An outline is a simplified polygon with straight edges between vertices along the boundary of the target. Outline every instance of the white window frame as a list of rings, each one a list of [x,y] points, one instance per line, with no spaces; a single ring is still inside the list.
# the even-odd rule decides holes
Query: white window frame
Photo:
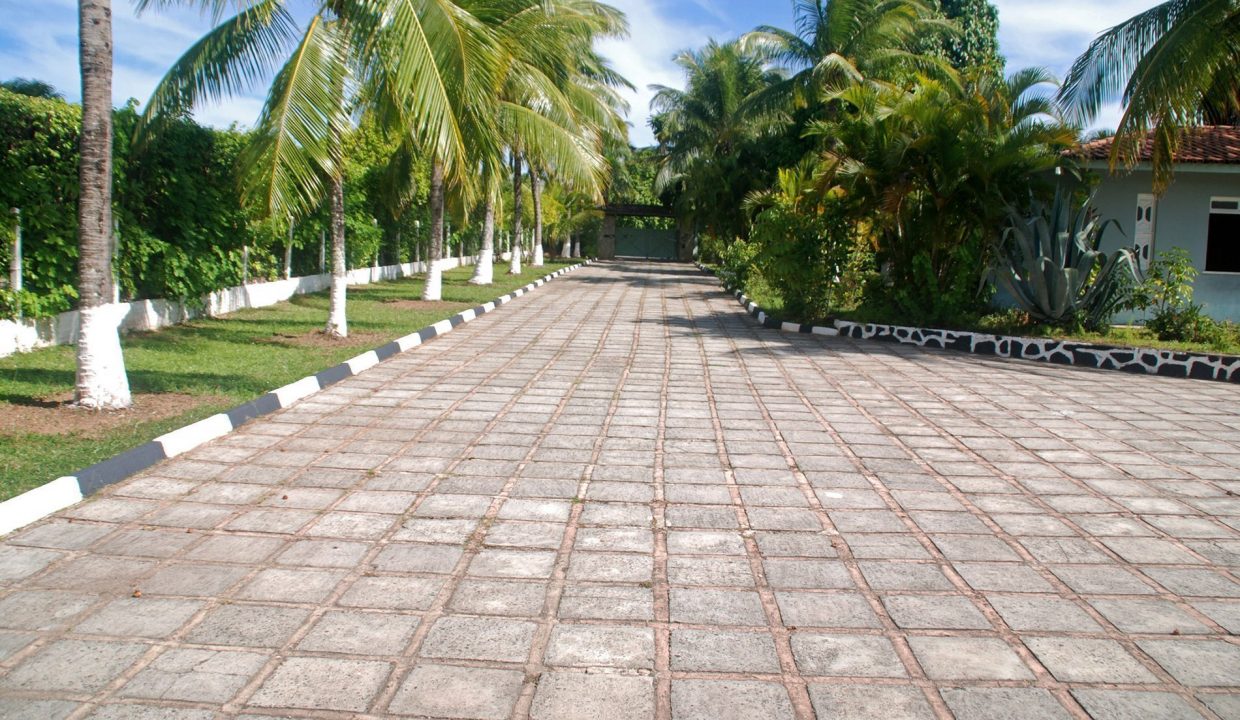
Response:
[[[1231,271],[1205,270],[1209,249],[1209,216],[1215,214],[1240,215],[1240,196],[1211,196],[1208,210],[1206,234],[1204,250],[1202,257],[1202,274],[1229,276],[1240,276],[1240,271]],[[1215,203],[1236,203],[1236,208],[1215,208]]]

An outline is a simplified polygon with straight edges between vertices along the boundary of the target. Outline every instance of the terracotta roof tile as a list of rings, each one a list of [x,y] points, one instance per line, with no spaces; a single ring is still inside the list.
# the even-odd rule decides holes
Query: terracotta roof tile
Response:
[[[1224,164],[1240,164],[1240,126],[1204,126],[1185,130],[1175,160],[1182,163]],[[1096,160],[1108,160],[1113,139],[1106,138],[1082,144],[1075,153],[1087,159]],[[1152,152],[1152,132],[1142,144],[1140,161],[1150,161]]]

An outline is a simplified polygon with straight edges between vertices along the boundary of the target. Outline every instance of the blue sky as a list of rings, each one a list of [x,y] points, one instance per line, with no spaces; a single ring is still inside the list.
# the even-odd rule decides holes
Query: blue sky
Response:
[[[632,32],[628,39],[607,42],[600,48],[639,89],[630,95],[633,143],[641,145],[653,142],[646,123],[651,84],[680,85],[681,78],[671,59],[679,50],[699,47],[710,38],[730,39],[762,23],[792,27],[792,0],[611,0],[629,16]],[[1008,71],[1032,65],[1044,66],[1060,76],[1096,33],[1156,4],[1155,0],[991,0],[1000,10],[1000,45],[1008,60]],[[0,78],[33,77],[52,83],[73,101],[80,95],[77,62],[77,0],[0,0]],[[136,18],[128,0],[114,0],[115,63],[114,96],[118,105],[131,96],[144,101],[166,68],[209,27],[208,20],[191,11],[149,12]],[[253,124],[262,103],[257,93],[198,111],[199,121],[218,126]],[[1108,107],[1095,125],[1113,128],[1119,110]]]

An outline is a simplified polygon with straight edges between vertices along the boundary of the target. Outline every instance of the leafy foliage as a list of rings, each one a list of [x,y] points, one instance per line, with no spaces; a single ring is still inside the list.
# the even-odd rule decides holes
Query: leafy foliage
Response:
[[[1201,305],[1193,302],[1193,284],[1198,274],[1191,257],[1183,248],[1175,247],[1160,254],[1150,265],[1143,280],[1136,287],[1130,303],[1132,308],[1152,313],[1143,324],[1161,340],[1220,344],[1226,341],[1226,329],[1205,314]]]
[[[988,299],[982,281],[992,243],[1003,225],[1006,206],[1028,195],[1040,175],[1060,162],[1060,152],[1075,141],[1074,131],[1055,120],[1053,106],[1037,89],[1051,79],[1042,70],[1024,70],[1003,81],[979,72],[962,89],[921,76],[908,88],[862,83],[832,95],[848,107],[837,119],[815,123],[808,131],[823,140],[822,173],[828,183],[846,193],[859,221],[867,225],[883,276],[871,286],[870,299],[909,321],[938,324],[981,309]]]
[[[857,269],[848,267],[850,259],[859,251],[855,226],[850,220],[844,202],[835,196],[824,196],[813,186],[812,165],[806,164],[797,168],[779,171],[778,190],[753,196],[746,205],[760,210],[754,221],[750,243],[758,248],[753,261],[765,279],[780,296],[784,310],[794,317],[804,320],[821,320],[842,306],[855,302]]]
[[[1058,97],[1072,111],[1075,119],[1083,123],[1093,119],[1105,103],[1119,98],[1125,109],[1112,144],[1111,165],[1136,163],[1152,131],[1152,159],[1155,191],[1161,192],[1171,180],[1173,162],[1182,128],[1199,124],[1205,119],[1225,123],[1240,114],[1240,78],[1235,71],[1240,64],[1240,6],[1233,0],[1167,0],[1102,33],[1074,63]]]
[[[936,0],[939,8],[945,18],[958,24],[959,32],[946,35],[930,35],[923,39],[922,52],[946,58],[953,67],[961,71],[980,70],[998,77],[1003,75],[1005,61],[999,50],[998,31],[998,12],[994,5],[986,0]]]
[[[1068,191],[1058,188],[1051,205],[1034,198],[1027,214],[1012,206],[1008,207],[1008,223],[996,248],[997,260],[991,276],[1036,320],[1069,327],[1081,325],[1090,330],[1104,329],[1116,311],[1128,302],[1137,274],[1131,250],[1121,248],[1108,256],[1099,249],[1106,227],[1115,221],[1098,219],[1088,205],[1072,209]]]

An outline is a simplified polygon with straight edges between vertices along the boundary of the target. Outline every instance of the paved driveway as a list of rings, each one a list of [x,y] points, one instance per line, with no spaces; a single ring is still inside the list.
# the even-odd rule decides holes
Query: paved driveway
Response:
[[[603,264],[575,272],[493,314],[0,542],[0,717],[208,717],[678,718],[1240,718],[1240,388],[1226,384],[1129,376],[774,332],[757,327],[711,279],[684,265]]]

